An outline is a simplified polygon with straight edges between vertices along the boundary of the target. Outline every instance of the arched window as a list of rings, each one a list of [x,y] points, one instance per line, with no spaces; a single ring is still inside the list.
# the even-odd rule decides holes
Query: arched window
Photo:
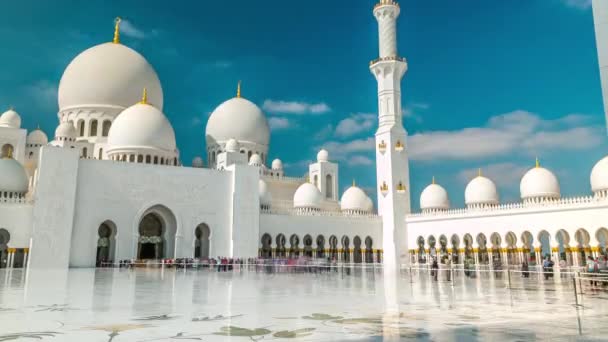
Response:
[[[82,156],[83,158],[87,158],[88,151],[87,147],[83,147],[82,152]]]
[[[333,196],[333,186],[332,175],[328,174],[327,176],[326,174],[326,198],[332,198]]]
[[[154,164],[158,164],[158,156],[154,156]]]
[[[29,155],[29,159],[32,159],[34,154],[33,151],[30,151],[28,157]]]
[[[252,151],[248,151],[247,156],[248,154],[248,160],[250,160],[252,155]]]
[[[98,158],[100,161],[103,157],[103,150],[101,147],[98,152]]]
[[[160,162],[161,165],[165,164],[164,163],[164,157],[161,157]]]
[[[1,158],[6,158],[10,156],[12,157],[13,151],[14,153],[14,149],[13,145],[9,144],[6,144],[2,146],[1,153]]]
[[[79,135],[80,137],[84,136],[85,124],[83,120],[79,120],[77,126],[78,124],[78,129]]]
[[[150,155],[146,155],[145,163],[150,164],[151,162],[151,157]]]
[[[107,120],[106,119],[103,123],[102,128],[102,135],[103,137],[107,137],[108,136],[111,125],[111,121]]]
[[[129,155],[129,162],[134,162],[135,160],[135,155]]]
[[[137,157],[137,161],[138,163],[142,163],[143,161],[143,155],[138,155]]]
[[[89,136],[97,136],[98,121],[95,119],[90,122]]]
[[[313,179],[313,183],[315,187],[318,187],[318,175],[314,175]]]

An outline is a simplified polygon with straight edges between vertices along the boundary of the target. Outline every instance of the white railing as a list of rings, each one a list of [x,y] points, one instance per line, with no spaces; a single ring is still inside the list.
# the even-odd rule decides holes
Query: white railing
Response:
[[[337,211],[330,211],[310,209],[294,208],[280,208],[273,207],[269,208],[262,208],[260,212],[263,214],[286,215],[293,216],[315,216],[334,217],[363,218],[367,219],[372,218],[378,218],[379,216],[374,213],[356,213]]]
[[[427,210],[423,212],[408,215],[408,217],[414,218],[421,217],[432,217],[451,216],[472,214],[470,215],[508,211],[529,210],[561,208],[584,207],[598,205],[608,205],[608,199],[599,197],[589,196],[573,197],[555,199],[529,199],[525,202],[509,203],[494,205],[488,205],[484,207],[471,209],[469,208],[460,208],[444,210]]]

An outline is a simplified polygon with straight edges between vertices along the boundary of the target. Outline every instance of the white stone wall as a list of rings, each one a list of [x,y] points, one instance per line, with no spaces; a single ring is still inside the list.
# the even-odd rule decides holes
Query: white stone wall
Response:
[[[32,226],[32,216],[33,206],[28,203],[2,203],[0,206],[0,229],[6,229],[10,234],[10,240],[7,247],[14,248],[29,248]]]

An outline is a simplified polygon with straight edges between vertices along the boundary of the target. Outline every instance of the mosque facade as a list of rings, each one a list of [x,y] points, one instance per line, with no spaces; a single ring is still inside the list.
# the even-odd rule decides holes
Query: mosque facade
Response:
[[[304,178],[286,175],[281,159],[269,161],[270,129],[262,109],[242,95],[240,83],[235,97],[222,102],[209,117],[206,128],[204,157],[196,157],[189,166],[183,165],[171,123],[163,112],[163,89],[157,73],[142,55],[120,42],[120,22],[117,18],[113,41],[89,48],[74,58],[65,69],[58,88],[58,125],[52,140],[39,128],[30,132],[22,128],[20,115],[12,108],[0,116],[0,267],[64,268],[89,267],[125,259],[151,261],[168,258],[248,257],[330,257],[343,262],[366,263],[384,262],[385,266],[424,262],[433,257],[449,256],[462,261],[466,256],[481,264],[496,260],[513,263],[550,254],[576,265],[588,255],[606,251],[608,208],[608,159],[601,159],[591,173],[592,196],[561,199],[558,179],[551,171],[537,164],[521,179],[521,203],[501,204],[495,184],[480,173],[465,189],[466,209],[451,209],[447,191],[433,181],[421,194],[419,213],[411,213],[407,132],[402,124],[401,83],[409,65],[398,53],[396,35],[400,6],[392,0],[382,0],[372,9],[379,26],[379,57],[368,65],[378,84],[378,129],[375,135],[377,190],[377,204],[355,183],[340,195],[339,166],[325,149],[320,150]]]

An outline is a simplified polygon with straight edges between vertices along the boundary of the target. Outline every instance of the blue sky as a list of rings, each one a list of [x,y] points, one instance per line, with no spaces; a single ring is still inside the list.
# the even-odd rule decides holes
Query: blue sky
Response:
[[[264,108],[272,126],[270,157],[281,157],[291,175],[302,175],[320,147],[329,148],[332,159],[340,163],[342,190],[354,179],[369,191],[375,193],[375,172],[372,136],[376,128],[376,83],[368,70],[368,61],[377,57],[377,26],[371,12],[375,0],[321,0],[289,1],[269,0],[193,1],[174,4],[162,0],[135,1],[25,1],[4,3],[0,33],[4,46],[0,59],[0,107],[12,105],[21,113],[25,128],[32,129],[39,125],[51,136],[57,124],[57,85],[64,69],[72,58],[88,47],[111,40],[114,16],[124,17],[122,42],[143,54],[157,70],[165,91],[165,111],[175,129],[184,164],[204,152],[204,130],[208,115],[218,104],[235,95],[236,82],[243,79],[243,95]],[[589,173],[594,163],[605,155],[607,145],[590,0],[521,0],[499,1],[475,0],[401,0],[402,13],[398,28],[400,54],[408,59],[409,70],[404,79],[405,126],[409,133],[412,202],[417,208],[419,193],[433,177],[448,190],[453,205],[463,206],[464,187],[479,167],[498,184],[502,201],[517,201],[520,178],[538,154],[543,165],[558,174],[564,195],[589,195]]]

